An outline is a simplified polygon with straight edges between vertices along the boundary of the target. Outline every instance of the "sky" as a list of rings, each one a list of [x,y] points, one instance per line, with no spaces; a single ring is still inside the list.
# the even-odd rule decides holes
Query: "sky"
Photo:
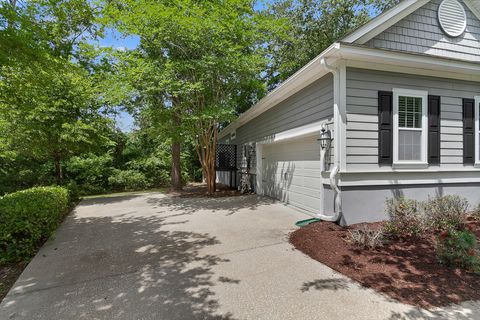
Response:
[[[122,34],[112,29],[107,29],[103,38],[98,40],[98,44],[103,47],[110,47],[115,48],[118,50],[134,49],[139,43],[139,37],[131,37],[133,36],[126,37],[122,36]],[[125,132],[129,132],[135,129],[134,119],[128,112],[124,111],[120,111],[113,117],[116,122],[116,126],[121,130]]]

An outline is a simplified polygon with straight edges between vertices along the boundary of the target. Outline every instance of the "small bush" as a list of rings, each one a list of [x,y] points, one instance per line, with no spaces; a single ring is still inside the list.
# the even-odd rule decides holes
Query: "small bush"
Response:
[[[391,220],[385,224],[385,232],[394,235],[402,237],[419,236],[424,231],[425,227],[424,217],[419,209],[419,205],[417,201],[404,198],[404,197],[388,199],[386,203],[386,210]]]
[[[421,204],[422,205],[428,225],[432,229],[441,231],[444,230],[451,230],[459,228],[464,222],[467,216],[467,211],[469,205],[467,199],[456,195],[447,195],[447,196],[431,198]]]
[[[375,230],[371,229],[367,226],[363,226],[363,228],[350,231],[349,239],[354,245],[362,247],[366,249],[374,249],[384,245],[385,241],[385,237],[384,233],[382,229]]]
[[[476,219],[480,220],[480,205],[479,203],[471,213],[471,216],[475,218]]]
[[[471,271],[480,272],[480,260],[477,249],[477,239],[474,233],[469,230],[457,231],[459,230],[445,230],[440,233],[437,240],[437,249],[436,247],[438,261],[443,264],[450,267],[460,267]]]
[[[69,198],[71,202],[77,202],[80,198],[80,190],[77,183],[76,182],[72,180],[65,186],[69,192]]]
[[[130,191],[139,190],[147,189],[150,185],[145,175],[139,171],[133,170],[116,170],[114,174],[109,178],[109,182],[112,187],[116,190]]]
[[[0,200],[0,261],[5,262],[19,261],[28,258],[34,254],[37,247],[43,239],[48,238],[56,228],[69,207],[69,193],[67,189],[59,187],[37,187],[5,195]]]

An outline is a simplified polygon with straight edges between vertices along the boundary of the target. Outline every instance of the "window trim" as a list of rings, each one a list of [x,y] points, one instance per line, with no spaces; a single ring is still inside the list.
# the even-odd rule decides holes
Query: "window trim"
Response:
[[[479,168],[480,168],[480,109],[480,96],[475,96],[474,99],[474,112],[475,128],[474,132],[475,136],[475,158],[474,167]]]
[[[393,90],[393,159],[392,168],[417,168],[419,169],[428,168],[428,157],[427,153],[428,147],[428,91],[414,90],[410,89],[394,88]],[[421,160],[417,161],[409,160],[398,160],[399,134],[399,127],[398,123],[399,119],[399,96],[404,96],[418,98],[422,98],[422,126],[421,133],[422,131],[421,140]]]

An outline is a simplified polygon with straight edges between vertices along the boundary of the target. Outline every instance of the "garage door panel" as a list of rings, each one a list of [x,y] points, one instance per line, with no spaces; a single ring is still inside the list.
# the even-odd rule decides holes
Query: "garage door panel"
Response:
[[[264,147],[262,155],[263,157],[263,175],[264,193],[279,200],[309,211],[317,212],[320,205],[321,191],[320,146],[315,136],[303,139],[297,140],[286,143],[268,145]]]

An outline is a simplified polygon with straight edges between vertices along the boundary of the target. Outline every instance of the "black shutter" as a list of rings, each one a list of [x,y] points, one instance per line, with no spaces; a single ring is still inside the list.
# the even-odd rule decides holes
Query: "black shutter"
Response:
[[[393,129],[393,93],[389,92],[379,91],[378,96],[379,138],[378,150],[379,158],[379,164],[390,165],[392,164]]]
[[[474,111],[475,107],[475,103],[474,99],[463,99],[463,164],[474,164],[475,160],[475,136],[474,132],[475,130]]]
[[[440,164],[440,115],[441,103],[440,96],[433,96],[429,95],[428,98],[428,160],[429,164]]]

